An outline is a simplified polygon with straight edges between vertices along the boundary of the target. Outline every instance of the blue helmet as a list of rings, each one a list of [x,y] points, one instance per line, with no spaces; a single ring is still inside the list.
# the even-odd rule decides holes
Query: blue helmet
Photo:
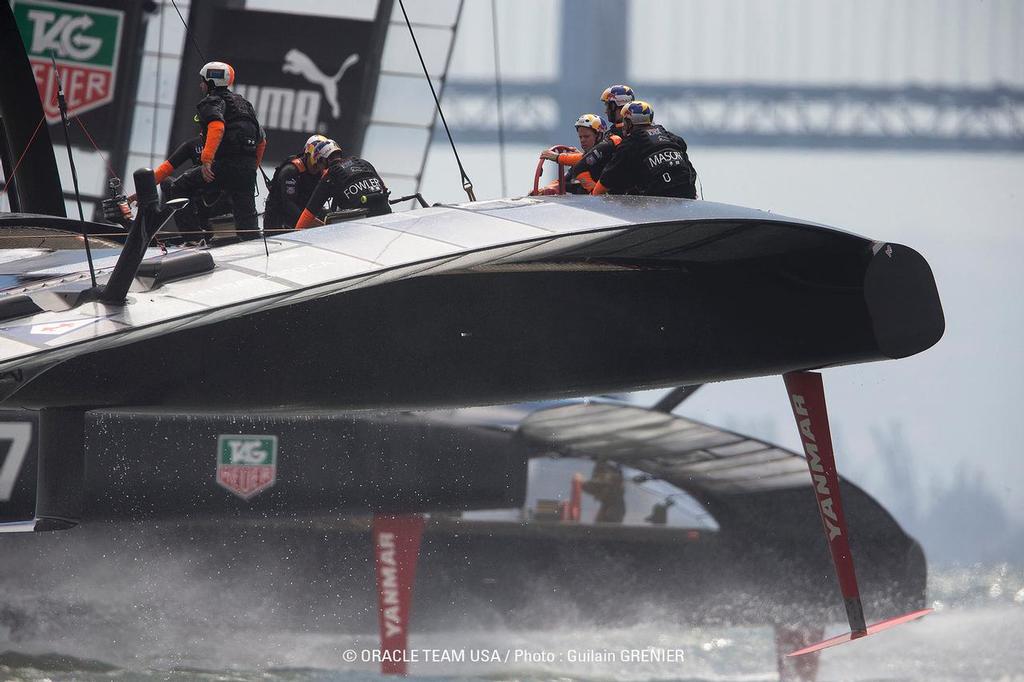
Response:
[[[646,102],[639,100],[635,100],[625,105],[620,109],[620,118],[624,121],[628,120],[635,125],[652,124],[654,119],[654,112],[652,107]]]
[[[609,87],[604,90],[601,96],[601,101],[607,105],[612,104],[616,105],[616,111],[627,103],[634,101],[635,97],[634,91],[629,85],[617,84]]]

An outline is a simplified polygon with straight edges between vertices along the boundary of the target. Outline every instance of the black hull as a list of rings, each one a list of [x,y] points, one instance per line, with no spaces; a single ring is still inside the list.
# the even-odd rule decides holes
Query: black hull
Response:
[[[903,357],[925,350],[940,339],[945,324],[930,268],[921,256],[905,246],[876,244],[849,235],[797,226],[709,223],[659,227],[606,239],[556,257],[418,276],[228,316],[211,311],[205,324],[72,357],[35,376],[43,366],[7,376],[8,404],[28,407],[137,405],[202,410],[470,405],[705,382]],[[656,258],[639,258],[658,239],[673,241],[658,248]]]

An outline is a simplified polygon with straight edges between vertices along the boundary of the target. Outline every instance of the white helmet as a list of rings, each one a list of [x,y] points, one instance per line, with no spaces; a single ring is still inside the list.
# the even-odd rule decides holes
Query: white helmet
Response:
[[[215,87],[229,87],[233,85],[235,77],[235,73],[233,67],[223,62],[215,61],[206,63],[201,69],[199,73],[201,77],[204,81],[212,81]]]
[[[312,146],[316,143],[321,141],[325,141],[329,139],[325,136],[321,134],[314,134],[309,137],[305,143],[304,148],[308,148]]]
[[[574,124],[574,128],[589,128],[599,135],[607,130],[607,122],[604,118],[592,113],[587,113],[580,115]]]
[[[307,168],[311,170],[319,166],[316,155],[317,146],[330,140],[326,136],[319,134],[314,134],[309,137],[306,142],[303,149],[303,160]]]
[[[325,139],[313,143],[312,149],[307,148],[306,160],[308,165],[322,169],[327,167],[329,157],[336,152],[341,152],[341,147],[333,140],[329,139]]]

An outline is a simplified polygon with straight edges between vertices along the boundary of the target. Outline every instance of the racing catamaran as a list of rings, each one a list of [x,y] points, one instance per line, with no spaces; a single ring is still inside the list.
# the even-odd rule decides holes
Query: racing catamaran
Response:
[[[141,207],[123,251],[91,262],[20,261],[7,272],[13,279],[0,293],[0,405],[39,410],[37,493],[31,517],[7,529],[40,530],[72,526],[85,515],[85,423],[89,410],[123,408],[230,412],[452,407],[684,385],[773,374],[784,374],[849,619],[851,640],[925,612],[867,626],[854,576],[820,381],[811,369],[906,357],[932,347],[943,336],[944,320],[932,273],[923,257],[907,246],[866,238],[814,223],[720,203],[652,197],[530,197],[429,207],[375,218],[363,218],[248,243],[159,254],[146,249],[161,224],[151,171],[136,172]],[[34,157],[17,181],[22,211],[46,215],[55,199],[38,188],[42,178],[57,176],[52,154]],[[381,518],[374,535],[380,556],[385,544],[411,572],[423,523]],[[3,120],[33,118],[38,99],[0,95]],[[27,126],[7,125],[11,149],[28,149]],[[40,216],[12,215],[0,219],[0,229],[24,229]],[[412,499],[387,511],[413,513],[431,509]],[[28,68],[23,52],[8,68],[24,81]],[[79,221],[53,219],[46,227],[91,229]],[[16,32],[7,6],[3,7],[4,41]],[[410,550],[398,553],[393,543],[403,538]],[[797,654],[839,642],[830,640]]]

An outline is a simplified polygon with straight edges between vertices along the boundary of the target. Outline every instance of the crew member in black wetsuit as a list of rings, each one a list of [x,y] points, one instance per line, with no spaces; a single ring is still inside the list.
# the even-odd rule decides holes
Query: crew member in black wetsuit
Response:
[[[329,140],[325,136],[317,134],[312,136],[307,140],[302,153],[288,158],[277,167],[269,185],[269,194],[264,213],[264,228],[294,228],[299,218],[310,199],[325,169],[316,161],[315,154],[317,144]],[[322,205],[316,212],[316,218],[322,221],[324,213]]]
[[[220,207],[228,208],[219,201],[221,194],[218,190],[208,191],[205,184],[195,190],[195,195],[189,196],[190,202],[186,208],[175,213],[175,223],[180,233],[198,231],[200,224],[207,224],[208,216],[217,214]],[[175,193],[174,186],[175,179],[171,178],[174,171],[190,161],[199,173],[198,168],[201,164],[201,156],[204,145],[202,135],[197,135],[183,143],[164,161],[154,171],[155,182],[159,185],[170,179],[171,184],[167,191],[167,198],[185,196],[180,190]],[[112,203],[123,215],[112,209],[108,210],[106,200],[104,206],[104,216],[112,222],[118,222],[129,228],[133,215]],[[133,194],[127,198],[129,203],[135,203],[137,196]],[[198,115],[194,118],[198,124]]]
[[[195,196],[198,191],[221,191],[230,200],[239,237],[243,239],[259,237],[255,205],[256,170],[262,158],[266,143],[266,136],[251,104],[241,96],[231,92],[229,88],[234,82],[234,69],[224,62],[209,62],[200,69],[201,89],[205,96],[197,105],[203,147],[200,156],[201,165],[176,178],[169,194],[170,198]],[[201,223],[204,230],[209,226]]]
[[[645,102],[636,100],[622,107],[621,113],[625,137],[604,169],[592,193],[596,195],[608,192],[619,194],[636,194],[696,199],[695,179],[696,173],[687,155],[687,145],[682,138],[653,123],[654,117],[653,109]]]
[[[358,157],[343,157],[341,148],[331,139],[318,144],[314,156],[318,164],[324,164],[327,168],[296,224],[298,230],[323,224],[316,216],[316,211],[332,198],[334,209],[365,208],[370,216],[392,213],[388,201],[389,191],[372,164]]]
[[[591,193],[600,179],[605,167],[614,154],[623,137],[623,125],[620,112],[622,107],[635,99],[634,91],[627,85],[618,84],[606,88],[601,95],[601,100],[604,104],[608,123],[601,139],[577,161],[571,171],[573,177],[584,178],[583,182]]]
[[[188,173],[187,172],[178,178],[172,178],[166,192],[168,198],[187,197],[191,200],[186,208],[174,214],[174,222],[179,232],[184,233],[186,237],[209,226],[209,217],[230,210],[230,206],[219,189],[210,187],[204,183],[200,184],[189,178],[182,180]],[[201,174],[202,156],[204,140],[202,135],[198,135],[181,144],[169,157],[153,171],[158,185],[170,178],[174,171],[190,161],[193,166],[192,173]],[[188,194],[186,187],[192,188],[192,194]],[[195,120],[198,125],[199,119],[197,114]]]
[[[629,85],[617,84],[608,87],[602,93],[600,97],[605,109],[605,116],[609,123],[607,134],[623,137],[623,124],[620,113],[623,106],[635,100],[635,93]]]

